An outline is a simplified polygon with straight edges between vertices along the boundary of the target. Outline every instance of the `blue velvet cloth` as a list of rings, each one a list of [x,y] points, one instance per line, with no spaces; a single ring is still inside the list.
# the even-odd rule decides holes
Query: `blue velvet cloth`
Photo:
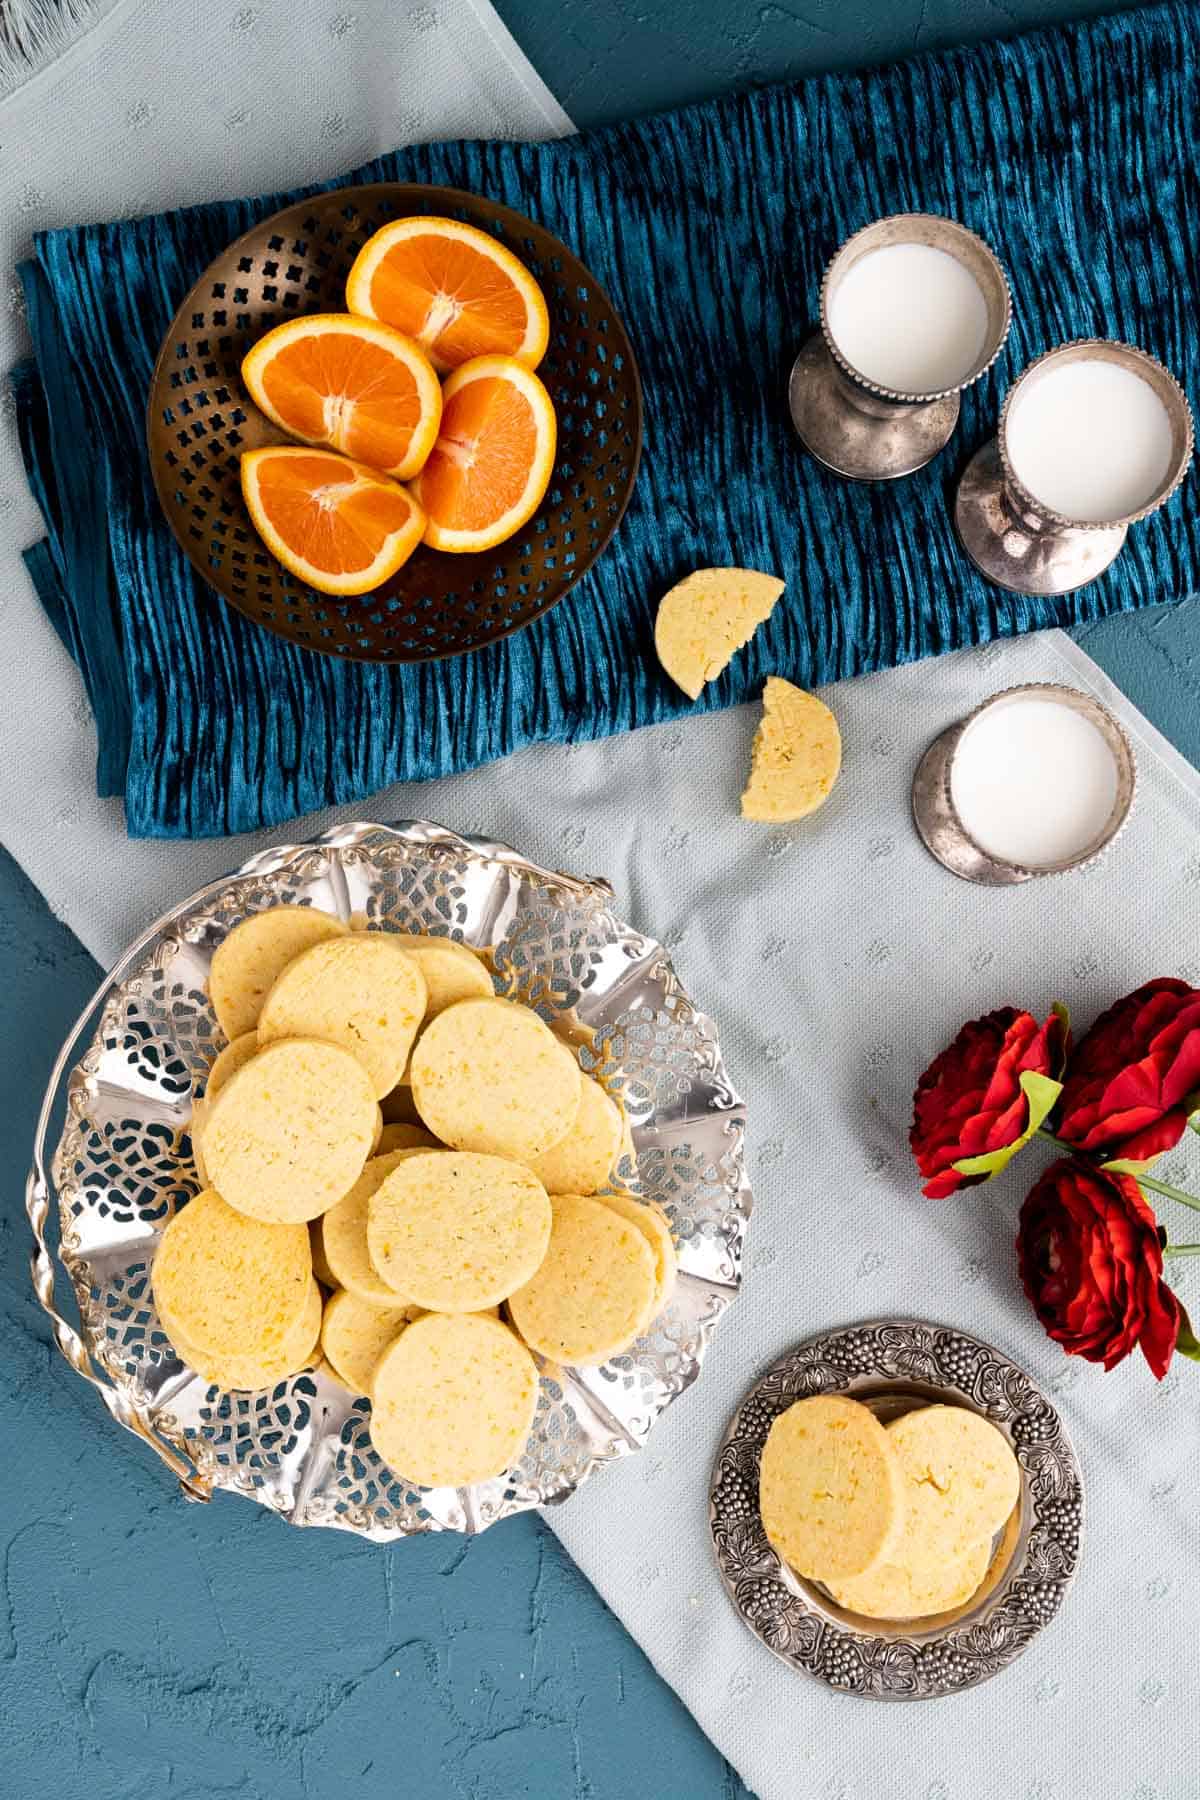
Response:
[[[1059,601],[1014,597],[981,581],[956,546],[950,508],[956,474],[993,427],[1006,385],[1030,356],[1059,341],[1089,333],[1128,339],[1161,357],[1195,399],[1200,393],[1200,6],[1189,0],[861,73],[829,75],[543,145],[460,142],[408,148],[346,178],[428,180],[485,192],[539,219],[573,247],[609,290],[632,335],[645,384],[645,449],[636,494],[617,537],[593,572],[546,618],[506,641],[463,658],[408,669],[348,664],[297,650],[242,619],[192,573],[158,511],[144,450],[143,411],[156,350],[178,300],[226,242],[292,196],[277,196],[41,235],[24,277],[37,362],[17,379],[24,445],[49,536],[29,564],[48,611],[83,672],[98,720],[100,791],[124,792],[130,833],[171,836],[233,833],[496,758],[534,741],[594,738],[693,710],[655,663],[651,621],[660,592],[694,565],[734,563],[778,572],[788,585],[772,620],[698,703],[713,708],[753,697],[770,671],[810,686],[1023,630],[1070,623],[1200,592],[1200,514],[1195,473],[1095,584]],[[949,213],[984,235],[1008,266],[1014,293],[1014,329],[997,367],[968,393],[951,448],[913,479],[873,488],[838,482],[801,453],[786,414],[786,371],[813,318],[822,267],[838,241],[873,217],[905,209]]]

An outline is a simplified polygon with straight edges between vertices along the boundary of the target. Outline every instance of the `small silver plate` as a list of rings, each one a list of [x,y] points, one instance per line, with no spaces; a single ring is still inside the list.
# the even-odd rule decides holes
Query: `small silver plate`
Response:
[[[407,822],[394,827],[351,823],[308,843],[279,845],[192,896],[148,928],[107,977],[60,1054],[43,1106],[26,1197],[34,1237],[33,1282],[63,1356],[98,1392],[113,1417],[157,1452],[195,1501],[224,1488],[266,1506],[298,1525],[325,1525],[381,1542],[437,1529],[474,1533],[511,1514],[563,1501],[600,1465],[640,1449],[659,1415],[697,1378],[711,1333],[739,1288],[744,1236],[752,1202],[744,1171],[745,1109],[726,1076],[715,1028],[683,992],[665,950],[616,916],[608,883],[542,870],[506,846],[462,837],[433,823]],[[383,1464],[370,1443],[368,1398],[350,1394],[320,1366],[259,1392],[221,1392],[182,1362],[155,1313],[149,1277],[155,1249],[167,1220],[199,1189],[188,1133],[193,1104],[223,1039],[206,994],[212,953],[239,919],[277,903],[310,904],[376,928],[447,935],[489,951],[497,992],[531,1005],[574,1044],[582,1066],[620,1100],[630,1121],[636,1158],[622,1160],[619,1177],[667,1210],[678,1247],[680,1273],[674,1294],[645,1337],[601,1368],[567,1369],[542,1364],[538,1408],[524,1457],[507,1475],[465,1489],[416,1489]],[[61,1270],[74,1286],[81,1320],[78,1330],[58,1310],[54,1286]],[[66,1117],[47,1173],[48,1134],[60,1107]],[[61,1229],[57,1254],[48,1234],[52,1203]]]
[[[821,1334],[800,1344],[772,1365],[742,1401],[718,1453],[712,1475],[708,1513],[721,1577],[742,1619],[775,1656],[840,1691],[890,1701],[936,1698],[973,1687],[1007,1667],[1057,1613],[1079,1559],[1083,1509],[1082,1476],[1072,1447],[1052,1403],[1017,1365],[991,1346],[953,1327],[904,1320],[873,1322]],[[987,1577],[969,1603],[951,1613],[891,1624],[854,1614],[836,1605],[819,1584],[800,1578],[783,1564],[767,1540],[759,1512],[759,1463],[774,1418],[800,1397],[834,1392],[852,1395],[886,1419],[927,1402],[961,1405],[987,1418],[1010,1440],[1021,1471],[1021,1500],[996,1544]]]

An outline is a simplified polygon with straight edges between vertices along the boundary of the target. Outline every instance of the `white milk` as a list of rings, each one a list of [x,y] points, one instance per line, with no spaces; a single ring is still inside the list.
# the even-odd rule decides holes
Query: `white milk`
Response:
[[[1118,793],[1118,773],[1114,756],[1098,728],[1071,707],[1051,700],[1019,696],[989,708],[964,731],[951,764],[951,795],[960,819],[973,840],[993,856],[1031,868],[1041,868],[1076,857],[1096,842],[1110,820]]]
[[[1150,384],[1133,371],[1107,360],[1086,359],[1049,367],[1018,394],[1010,410],[1006,428],[1007,450],[1013,469],[1030,494],[1067,518],[1090,523],[1113,521],[1137,511],[1155,496],[1169,470],[1173,449],[1171,423],[1166,407]]]
[[[948,252],[922,244],[895,244],[870,252],[854,263],[829,296],[828,317],[830,333],[848,363],[869,380],[903,393],[935,392],[956,387],[971,372],[985,344],[988,328],[987,304],[981,288],[965,266]]]

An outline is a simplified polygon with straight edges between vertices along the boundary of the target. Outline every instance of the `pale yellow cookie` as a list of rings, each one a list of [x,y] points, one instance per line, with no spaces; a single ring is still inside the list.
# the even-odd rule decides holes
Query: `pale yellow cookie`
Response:
[[[320,1215],[343,1196],[360,1174],[372,1143],[378,1113],[370,1081],[361,1064],[345,1050],[330,1043],[290,1039],[267,1045],[230,1078],[204,1112],[203,1154],[211,1183],[231,1205],[249,1216],[273,1223],[300,1223]]]
[[[656,1258],[644,1231],[599,1200],[580,1196],[559,1196],[552,1203],[553,1219],[549,1246],[543,1262],[533,1277],[510,1297],[508,1307],[513,1324],[531,1347],[554,1361],[578,1365],[598,1364],[630,1347],[653,1314],[656,1285]]]
[[[458,941],[440,936],[394,934],[393,939],[417,964],[426,982],[427,996],[425,1018],[427,1023],[451,1005],[468,998],[492,998],[495,991],[490,972],[472,948]]]
[[[827,800],[841,767],[841,738],[835,716],[818,698],[777,677],[768,677],[763,693],[764,711],[753,741],[751,771],[741,799],[742,816],[755,821],[782,822],[797,820],[817,810]]]
[[[265,995],[286,966],[300,953],[321,942],[343,935],[346,929],[337,917],[311,907],[279,906],[249,916],[233,928],[214,953],[209,976],[209,993],[216,1017],[230,1043],[256,1028]]]
[[[459,1487],[504,1475],[523,1454],[536,1409],[538,1376],[532,1357],[508,1326],[495,1319],[475,1314],[441,1315],[430,1313],[409,1325],[376,1364],[372,1388],[371,1439],[378,1454],[397,1475],[419,1487]]]
[[[597,1081],[580,1076],[581,1102],[575,1122],[562,1140],[540,1156],[531,1158],[530,1165],[550,1194],[592,1195],[606,1184],[621,1154],[624,1125],[621,1111]]]
[[[919,1572],[948,1559],[955,1559],[999,1531],[1020,1500],[1020,1471],[1008,1439],[989,1421],[961,1407],[934,1404],[901,1416],[888,1427],[888,1435],[901,1469],[910,1521],[910,1562]]]
[[[376,1100],[391,1092],[402,1074],[425,1009],[426,985],[418,967],[386,933],[352,933],[316,946],[291,962],[278,978],[263,1003],[257,1028],[262,1045],[278,1039],[300,1037],[335,1043],[356,1056],[370,1076]]]
[[[410,1304],[412,1296],[395,1290],[374,1266],[368,1249],[368,1205],[371,1197],[392,1172],[407,1158],[420,1153],[414,1148],[400,1148],[378,1156],[367,1163],[359,1178],[338,1203],[326,1213],[320,1222],[322,1255],[336,1283],[366,1302],[384,1307],[398,1308]]]
[[[375,1366],[384,1352],[416,1315],[414,1308],[386,1309],[373,1305],[345,1290],[332,1295],[326,1303],[321,1328],[321,1346],[325,1356],[339,1378],[352,1392],[369,1395]]]
[[[410,1060],[413,1096],[419,1116],[438,1139],[455,1148],[527,1161],[541,1155],[565,1137],[579,1113],[582,1081],[575,1061],[534,1012],[504,999],[479,999],[456,1002],[431,1022],[422,1033]]]
[[[311,1281],[304,1311],[277,1350],[269,1354],[257,1355],[248,1352],[212,1353],[189,1345],[185,1337],[163,1319],[173,1343],[185,1363],[209,1383],[225,1390],[252,1391],[267,1389],[312,1364],[320,1332],[322,1308],[320,1291],[315,1281]]]
[[[393,1123],[384,1126],[376,1151],[380,1156],[399,1149],[414,1148],[435,1148],[439,1147],[436,1139],[419,1124]]]
[[[193,1198],[166,1226],[153,1261],[151,1283],[155,1304],[170,1334],[169,1318],[189,1343],[214,1356],[273,1357],[290,1338],[308,1303],[312,1272],[308,1233],[303,1225],[266,1224],[237,1212],[211,1187]]]
[[[904,1524],[904,1494],[899,1462],[885,1429],[865,1406],[840,1395],[817,1395],[794,1402],[773,1421],[762,1454],[760,1468],[760,1512],[768,1541],[796,1573],[829,1582],[861,1575],[890,1558]]]
[[[209,1068],[203,1097],[211,1101],[225,1084],[259,1049],[256,1029],[242,1034],[223,1047]]]
[[[655,1203],[644,1201],[622,1190],[613,1190],[597,1196],[610,1208],[636,1225],[645,1235],[655,1259],[655,1288],[650,1318],[655,1317],[662,1309],[674,1288],[677,1272],[677,1255],[669,1223],[665,1214]]]
[[[445,1150],[412,1151],[371,1195],[368,1204],[368,1245],[371,1261],[383,1279],[422,1308],[449,1313],[478,1311],[503,1301],[532,1276],[542,1262],[551,1233],[551,1206],[543,1186],[528,1168],[496,1156]]]
[[[659,605],[655,628],[655,649],[661,665],[674,682],[694,701],[706,683],[717,677],[769,616],[785,587],[783,580],[761,572],[735,568],[709,568],[697,570],[669,590]]]
[[[993,1551],[990,1538],[955,1556],[936,1561],[911,1557],[912,1525],[908,1522],[891,1559],[865,1574],[826,1584],[837,1604],[869,1618],[899,1621],[927,1617],[962,1606],[976,1593],[987,1572]]]

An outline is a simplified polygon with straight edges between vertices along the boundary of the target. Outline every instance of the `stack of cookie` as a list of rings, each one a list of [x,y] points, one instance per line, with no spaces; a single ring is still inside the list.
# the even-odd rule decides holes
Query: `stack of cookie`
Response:
[[[448,939],[359,930],[313,908],[282,906],[252,916],[233,929],[213,956],[209,997],[227,1039],[192,1110],[192,1150],[203,1189],[166,1227],[151,1278],[160,1319],[182,1358],[208,1380],[224,1388],[264,1388],[308,1365],[318,1350],[343,1384],[372,1398],[372,1441],[397,1474],[419,1486],[463,1485],[504,1473],[521,1455],[536,1408],[539,1356],[574,1365],[600,1363],[629,1347],[661,1310],[675,1278],[675,1247],[662,1212],[613,1184],[614,1169],[631,1144],[622,1111],[533,1010],[496,997],[488,965],[473,949]]]
[[[1009,1442],[988,1420],[959,1406],[926,1405],[902,1414],[885,1428],[868,1407],[836,1393],[796,1401],[774,1420],[763,1451],[760,1470],[760,1512],[769,1542],[794,1572],[821,1583],[839,1606],[866,1617],[898,1621],[930,1617],[962,1606],[981,1588],[992,1562],[997,1537],[1020,1500],[1020,1472]]]

